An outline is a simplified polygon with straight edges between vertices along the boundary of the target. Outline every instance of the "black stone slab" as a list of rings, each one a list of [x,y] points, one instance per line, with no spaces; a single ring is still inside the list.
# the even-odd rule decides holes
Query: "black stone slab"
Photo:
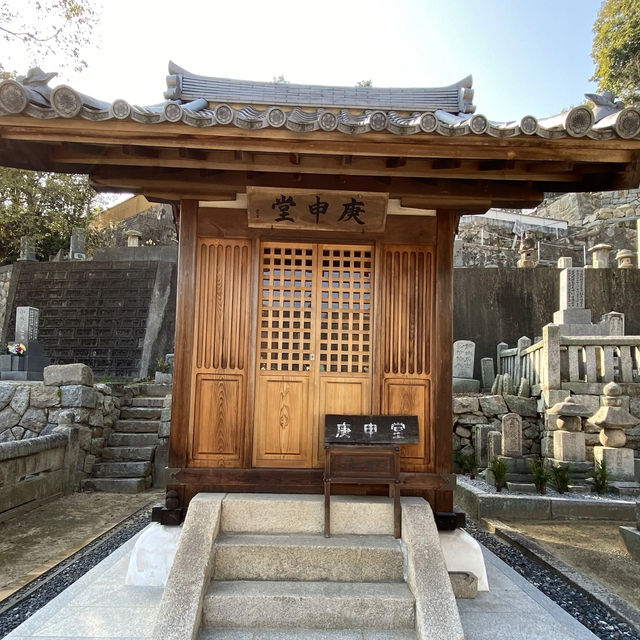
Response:
[[[419,428],[417,416],[399,415],[349,415],[327,414],[325,418],[325,443],[330,444],[414,444],[419,443]]]

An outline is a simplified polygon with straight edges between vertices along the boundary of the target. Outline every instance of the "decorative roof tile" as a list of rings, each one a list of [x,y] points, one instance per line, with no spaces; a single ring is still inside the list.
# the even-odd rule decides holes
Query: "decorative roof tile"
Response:
[[[572,137],[640,139],[640,110],[635,107],[626,107],[609,92],[585,95],[595,106],[582,105],[552,117],[538,120],[531,114],[512,122],[494,122],[482,115],[473,113],[470,78],[443,89],[386,89],[323,87],[230,81],[191,75],[171,63],[168,84],[180,98],[149,106],[137,106],[120,99],[107,103],[82,94],[64,84],[51,89],[48,84],[54,75],[33,68],[25,77],[0,82],[0,116],[22,113],[40,119],[80,117],[89,120],[130,119],[144,124],[181,123],[194,127],[233,126],[246,129],[278,128],[283,127],[296,132],[337,131],[348,134],[362,134],[385,131],[398,135],[417,135],[421,133],[436,133],[443,136],[487,135],[502,138],[524,135],[551,139]],[[417,104],[432,92],[448,92],[462,95],[457,111],[452,107],[438,108],[435,101],[421,109],[407,108],[413,101]],[[312,101],[320,102],[324,100],[323,106],[310,107]],[[246,101],[238,100],[244,94]]]

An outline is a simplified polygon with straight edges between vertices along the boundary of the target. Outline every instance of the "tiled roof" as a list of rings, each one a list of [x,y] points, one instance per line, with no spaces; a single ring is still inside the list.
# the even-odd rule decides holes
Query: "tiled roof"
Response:
[[[409,91],[414,99],[422,92],[441,90],[395,90],[364,88],[342,89],[347,104],[339,104],[337,88],[269,83],[249,83],[204,78],[200,93],[190,73],[188,87],[185,73],[168,76],[168,85],[182,98],[169,100],[161,104],[141,107],[119,99],[109,104],[84,95],[65,85],[49,88],[48,83],[55,74],[46,74],[38,69],[32,69],[27,76],[0,82],[0,115],[25,114],[39,119],[80,117],[89,120],[129,119],[141,123],[181,122],[192,127],[234,126],[246,129],[278,128],[283,127],[298,132],[336,130],[350,135],[385,131],[399,135],[434,133],[445,136],[482,135],[504,138],[525,135],[545,138],[586,137],[595,139],[632,138],[640,139],[640,110],[635,107],[625,107],[609,93],[585,95],[594,103],[594,107],[583,105],[549,118],[539,119],[529,115],[512,122],[493,122],[483,115],[471,113],[473,105],[465,103],[466,112],[453,113],[442,108],[389,107],[405,91]],[[326,99],[325,106],[313,108],[303,96],[303,88],[316,97]],[[470,90],[470,79],[448,87],[463,93]],[[265,87],[269,88],[274,104],[266,98]],[[363,96],[368,96],[369,101],[365,108]],[[241,94],[246,96],[247,103],[240,99]],[[376,95],[382,104],[374,104]],[[178,67],[170,66],[170,71],[176,71]]]

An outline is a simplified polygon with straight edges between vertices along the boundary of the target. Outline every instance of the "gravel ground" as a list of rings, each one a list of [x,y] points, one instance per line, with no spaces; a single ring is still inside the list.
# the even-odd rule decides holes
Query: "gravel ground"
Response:
[[[95,566],[138,532],[150,523],[150,507],[145,507],[108,532],[39,577],[2,602],[0,609],[0,637],[3,637],[15,628]]]
[[[600,638],[608,640],[640,640],[640,630],[632,629],[626,624],[615,617],[597,601],[581,592],[558,576],[548,571],[533,560],[525,556],[521,552],[498,539],[495,535],[485,532],[475,523],[467,518],[466,530],[475,538],[576,619]]]

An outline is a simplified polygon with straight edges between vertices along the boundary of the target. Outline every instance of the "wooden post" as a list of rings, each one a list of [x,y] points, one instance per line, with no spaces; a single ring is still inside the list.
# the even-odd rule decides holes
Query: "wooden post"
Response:
[[[453,244],[458,218],[452,211],[437,211],[436,282],[436,296],[434,316],[434,364],[433,379],[435,383],[434,403],[435,473],[451,473],[453,467],[452,452],[452,385],[453,305]],[[434,510],[445,512],[453,512],[453,491],[436,491]]]
[[[179,242],[175,341],[174,388],[177,392],[172,394],[172,421],[169,448],[169,468],[183,468],[187,466],[189,421],[194,334],[195,301],[196,249],[198,202],[193,200],[182,200],[179,227]],[[168,489],[178,490],[169,483]]]

